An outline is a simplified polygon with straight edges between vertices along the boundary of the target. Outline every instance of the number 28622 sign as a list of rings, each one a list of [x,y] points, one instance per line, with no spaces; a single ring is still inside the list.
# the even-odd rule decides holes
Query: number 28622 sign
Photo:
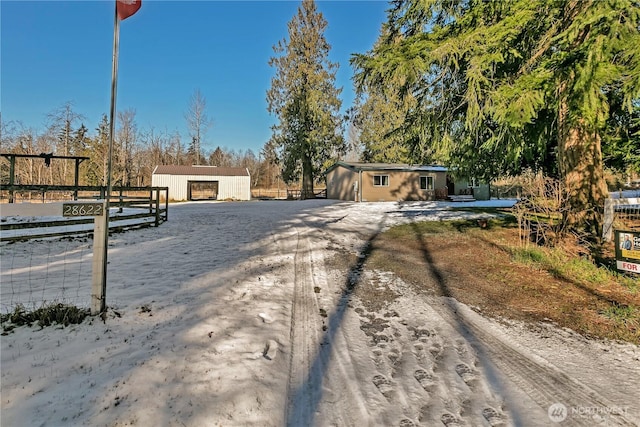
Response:
[[[102,216],[104,213],[104,207],[103,203],[94,203],[89,202],[85,203],[63,203],[63,216],[67,217],[88,216]]]

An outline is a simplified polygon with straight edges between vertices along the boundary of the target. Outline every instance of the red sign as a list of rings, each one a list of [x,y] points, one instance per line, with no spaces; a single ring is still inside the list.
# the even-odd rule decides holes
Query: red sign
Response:
[[[119,20],[123,20],[133,15],[140,9],[142,0],[116,0],[116,7]]]

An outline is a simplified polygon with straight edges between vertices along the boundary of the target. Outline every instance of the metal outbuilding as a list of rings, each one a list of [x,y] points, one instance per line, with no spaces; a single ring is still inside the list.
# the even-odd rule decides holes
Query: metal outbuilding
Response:
[[[251,200],[250,181],[250,175],[247,168],[237,167],[195,166],[160,165],[154,169],[152,176],[152,186],[169,187],[169,198],[176,201],[193,200]]]

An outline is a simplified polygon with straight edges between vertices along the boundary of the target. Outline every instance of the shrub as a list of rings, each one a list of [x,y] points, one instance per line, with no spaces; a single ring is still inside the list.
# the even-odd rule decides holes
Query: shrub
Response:
[[[31,311],[27,310],[22,304],[18,304],[13,311],[6,314],[0,314],[0,319],[4,332],[8,332],[18,326],[26,325],[30,326],[35,323],[42,328],[56,324],[67,326],[70,324],[79,324],[90,314],[89,309],[79,308],[75,306],[61,303],[52,303]]]

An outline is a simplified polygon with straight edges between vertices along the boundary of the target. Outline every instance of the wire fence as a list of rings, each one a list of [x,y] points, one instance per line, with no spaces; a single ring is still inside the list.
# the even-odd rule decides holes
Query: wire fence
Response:
[[[614,228],[618,228],[630,230],[640,230],[640,204],[626,204],[622,205],[618,205],[614,207]]]
[[[93,251],[95,230],[94,223],[96,217],[86,216],[65,216],[63,208],[65,202],[41,203],[14,203],[0,204],[0,314],[12,313],[17,309],[32,311],[58,304],[94,309],[92,305],[93,259],[95,255]],[[168,219],[167,189],[163,187],[143,188],[128,188],[116,189],[111,195],[112,204],[109,213],[110,218],[109,227],[110,232],[153,225],[157,226]],[[12,186],[4,192],[11,192],[11,201],[19,201],[23,191],[31,191],[37,187],[47,201],[55,200],[55,196],[70,189],[59,186]],[[97,198],[104,198],[105,194],[101,187],[72,187],[70,192],[97,192]],[[89,204],[97,201],[89,195],[82,194]],[[84,201],[68,201],[68,207]],[[162,197],[166,203],[159,203]]]
[[[86,308],[90,308],[91,296],[92,252],[93,239],[72,237],[61,239],[49,239],[0,245],[0,312],[4,313],[13,312],[19,305],[30,311],[55,303],[62,303]]]
[[[634,194],[620,194],[619,196],[613,192],[611,197],[605,200],[603,236],[606,240],[611,241],[613,237],[613,230],[622,230],[635,231],[640,230],[640,198],[636,197],[630,197]]]

